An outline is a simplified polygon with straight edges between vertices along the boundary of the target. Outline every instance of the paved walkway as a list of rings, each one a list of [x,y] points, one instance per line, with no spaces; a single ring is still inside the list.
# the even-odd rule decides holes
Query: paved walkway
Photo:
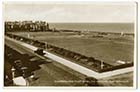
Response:
[[[134,70],[133,67],[129,67],[121,69],[111,71],[100,73],[99,73],[87,68],[75,63],[73,63],[73,62],[58,56],[46,51],[43,52],[46,53],[44,56],[49,58],[68,67],[87,76],[93,77],[97,79],[99,79],[103,78],[117,75],[126,73],[130,72]],[[26,43],[15,40],[8,37],[5,37],[6,39],[16,42],[16,43],[21,45],[34,51],[37,50],[37,47],[31,45]]]

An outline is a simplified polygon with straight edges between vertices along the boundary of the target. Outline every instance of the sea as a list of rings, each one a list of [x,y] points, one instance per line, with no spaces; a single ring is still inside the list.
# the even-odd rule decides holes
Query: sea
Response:
[[[104,32],[113,32],[118,33],[122,32],[127,33],[134,33],[134,23],[49,23],[50,28],[52,29],[54,28],[58,30],[68,30],[83,31],[89,31]]]

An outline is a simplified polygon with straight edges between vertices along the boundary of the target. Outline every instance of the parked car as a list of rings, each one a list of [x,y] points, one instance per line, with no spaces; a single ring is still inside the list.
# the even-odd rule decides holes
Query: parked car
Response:
[[[33,52],[43,56],[45,53],[44,53],[42,48],[39,48],[35,51]]]

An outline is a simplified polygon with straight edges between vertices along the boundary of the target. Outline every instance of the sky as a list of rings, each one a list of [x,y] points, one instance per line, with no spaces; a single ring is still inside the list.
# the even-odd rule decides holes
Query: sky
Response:
[[[94,23],[98,22],[102,22],[127,23],[133,23],[135,20],[135,14],[136,4],[133,2],[75,2],[77,3],[69,2],[4,2],[3,5],[3,10],[4,14],[3,16],[5,21],[16,21],[31,20],[35,20],[33,21],[39,20],[51,22],[94,22]]]

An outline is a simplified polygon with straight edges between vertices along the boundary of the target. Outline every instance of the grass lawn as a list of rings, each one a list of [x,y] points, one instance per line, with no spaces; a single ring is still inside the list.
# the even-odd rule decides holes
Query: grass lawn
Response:
[[[133,55],[134,43],[133,38],[129,37],[125,37],[115,36],[107,36],[102,38],[96,37],[92,37],[93,33],[89,33],[84,35],[79,35],[76,33],[72,33],[61,32],[63,33],[55,32],[56,33],[50,32],[16,32],[18,33],[13,33],[19,35],[26,37],[27,37],[29,33],[32,39],[36,39],[42,41],[47,42],[56,46],[65,48],[72,51],[83,54],[83,55],[96,58],[97,59],[101,60],[112,65],[116,65],[120,63],[115,62],[119,60],[120,60],[128,62],[133,62]]]

